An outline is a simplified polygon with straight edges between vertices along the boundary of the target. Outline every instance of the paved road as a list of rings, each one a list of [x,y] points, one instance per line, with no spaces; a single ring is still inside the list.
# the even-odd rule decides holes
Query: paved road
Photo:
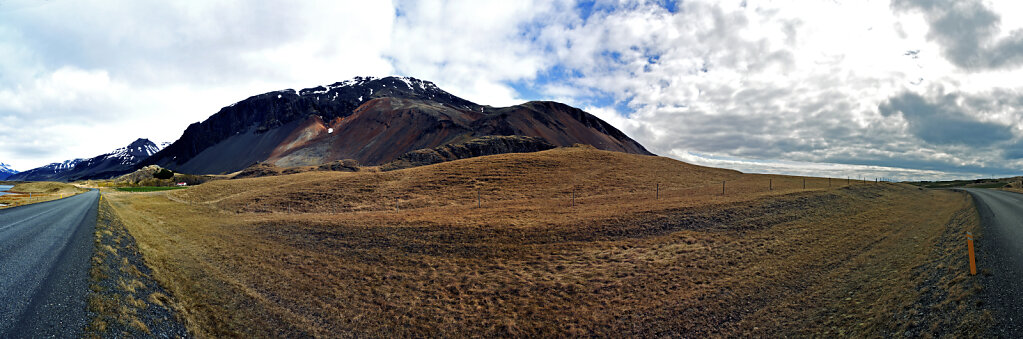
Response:
[[[93,191],[60,200],[0,210],[0,338],[17,337],[57,337],[61,338],[80,337],[87,322],[86,309],[86,298],[88,291],[88,271],[93,250],[93,234],[97,217],[98,191]]]
[[[985,302],[997,312],[996,317],[1000,322],[995,329],[1001,337],[1023,338],[1023,194],[987,189],[968,188],[963,190],[972,195],[981,218],[982,236],[978,238],[978,269],[990,271],[991,276],[986,279]]]

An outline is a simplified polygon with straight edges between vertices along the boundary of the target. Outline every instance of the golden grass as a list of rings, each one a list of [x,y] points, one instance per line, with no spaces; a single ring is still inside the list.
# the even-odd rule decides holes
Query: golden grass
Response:
[[[71,184],[55,182],[4,182],[0,181],[1,185],[15,185],[8,192],[13,194],[0,195],[0,208],[13,207],[55,200],[88,191],[87,189],[77,187]]]
[[[845,181],[810,178],[804,191],[801,177],[755,175],[690,165],[667,159],[567,147],[538,153],[489,156],[391,172],[316,172],[282,176],[211,182],[182,191],[134,194],[111,192],[104,195],[136,240],[155,277],[174,295],[191,331],[202,336],[552,336],[583,335],[696,336],[867,335],[938,334],[983,328],[985,319],[959,303],[946,315],[927,314],[911,319],[942,326],[925,331],[893,316],[939,299],[969,301],[970,280],[957,276],[963,267],[947,250],[949,236],[975,227],[969,198],[959,193],[915,189],[907,185],[862,183],[844,188]],[[930,284],[923,273],[938,272],[944,283],[931,287],[948,292],[936,296],[919,291]],[[947,316],[965,316],[959,322],[948,321]]]

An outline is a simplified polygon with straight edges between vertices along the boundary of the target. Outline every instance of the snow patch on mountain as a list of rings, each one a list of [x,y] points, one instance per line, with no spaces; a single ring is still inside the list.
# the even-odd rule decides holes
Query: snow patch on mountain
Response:
[[[15,170],[9,165],[4,163],[0,163],[0,180],[3,180],[14,174],[18,173],[19,172]]]
[[[129,165],[135,164],[147,158],[160,150],[159,146],[147,139],[141,138],[125,147],[119,148],[112,152],[98,157],[100,161],[111,159],[115,159],[122,164]]]
[[[404,83],[407,88],[414,92],[418,90],[423,92],[432,91],[438,91],[439,89],[434,83],[410,77],[389,77],[381,78],[369,76],[365,77],[357,76],[352,79],[342,81],[327,85],[318,86],[301,90],[287,89],[279,92],[285,92],[292,91],[301,96],[324,94],[340,89],[348,87],[363,86],[370,82],[392,79]],[[374,91],[370,88],[370,95]],[[389,87],[386,84],[382,87]]]
[[[82,158],[53,163],[48,165],[26,171],[16,175],[12,174],[12,179],[25,180],[76,180],[80,178],[107,173],[117,173],[129,170],[135,165],[159,151],[161,147],[147,139],[141,138],[136,140],[127,146],[116,149],[112,152],[86,159]]]

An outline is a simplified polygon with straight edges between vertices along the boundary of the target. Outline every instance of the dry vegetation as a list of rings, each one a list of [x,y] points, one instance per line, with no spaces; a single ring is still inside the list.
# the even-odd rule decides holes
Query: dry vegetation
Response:
[[[153,278],[151,273],[144,263],[134,240],[113,213],[106,201],[100,201],[98,209],[98,215],[94,239],[95,243],[90,271],[90,292],[88,296],[88,309],[91,319],[83,337],[90,338],[106,338],[113,337],[136,338],[158,336],[166,338],[187,337],[187,332],[179,321],[175,320],[172,310],[174,302]]]
[[[982,335],[991,320],[972,295],[980,287],[967,276],[961,234],[977,228],[970,198],[962,193],[918,189],[909,185],[861,183],[845,187],[846,181],[811,178],[743,174],[733,171],[694,166],[668,159],[566,147],[538,153],[489,156],[391,172],[314,172],[275,177],[214,181],[182,191],[151,193],[104,193],[133,236],[157,280],[173,294],[191,332],[209,336],[480,336],[638,335],[643,336],[813,336]]]
[[[12,194],[0,195],[0,208],[13,207],[54,200],[70,196],[88,191],[89,190],[65,183],[53,182],[6,182],[0,181],[0,185],[14,185],[14,187],[7,191]]]

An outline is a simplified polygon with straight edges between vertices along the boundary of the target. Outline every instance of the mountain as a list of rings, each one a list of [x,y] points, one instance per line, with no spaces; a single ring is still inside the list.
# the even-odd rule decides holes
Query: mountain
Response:
[[[178,140],[143,162],[139,166],[154,164],[180,172],[199,174],[235,172],[261,161],[284,167],[314,165],[345,159],[353,159],[364,165],[382,165],[412,151],[465,142],[481,136],[523,136],[540,138],[554,146],[570,146],[577,143],[588,144],[600,149],[647,155],[651,153],[620,131],[591,114],[561,103],[544,101],[499,108],[477,104],[450,94],[428,81],[405,77],[357,77],[351,80],[296,91],[291,89],[256,95],[224,108],[204,121],[190,125]]]
[[[11,176],[11,175],[16,174],[19,172],[17,171],[12,169],[8,164],[0,163],[0,180],[4,180]]]
[[[148,139],[140,138],[125,147],[119,148],[112,152],[87,159],[76,159],[48,165],[18,173],[9,177],[8,180],[37,181],[70,181],[101,178],[108,178],[134,171],[137,164],[159,151],[160,147]]]

